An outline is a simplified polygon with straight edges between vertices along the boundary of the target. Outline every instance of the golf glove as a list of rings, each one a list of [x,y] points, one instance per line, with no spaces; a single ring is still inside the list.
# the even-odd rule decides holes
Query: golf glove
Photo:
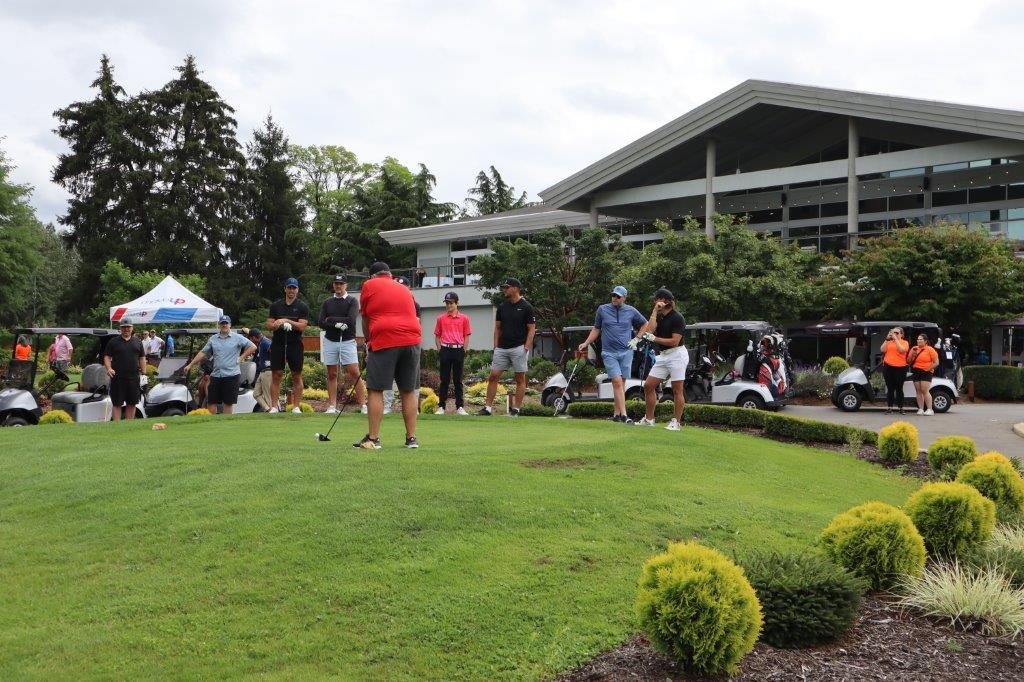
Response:
[[[643,336],[644,339],[650,342],[653,342],[656,337],[655,337],[654,333],[650,332],[646,332]]]
[[[292,329],[292,325],[287,322],[282,325],[282,327],[286,332],[290,332]]]
[[[627,344],[630,349],[635,351],[638,347],[639,343],[639,339],[634,337]]]
[[[344,323],[336,323],[334,328],[344,331],[348,329],[348,325]]]

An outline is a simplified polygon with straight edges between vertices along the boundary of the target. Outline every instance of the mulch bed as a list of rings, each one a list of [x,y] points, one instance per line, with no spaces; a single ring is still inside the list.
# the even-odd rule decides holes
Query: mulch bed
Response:
[[[743,660],[738,675],[730,679],[744,681],[782,680],[846,681],[851,680],[921,681],[928,680],[1020,680],[1024,675],[1024,642],[982,636],[976,632],[957,631],[945,624],[900,611],[886,596],[873,595],[865,598],[858,620],[839,643],[810,649],[786,650],[760,644]],[[590,662],[560,678],[564,682],[641,681],[725,679],[686,676],[674,661],[652,650],[645,638],[636,636],[619,647],[601,654]]]

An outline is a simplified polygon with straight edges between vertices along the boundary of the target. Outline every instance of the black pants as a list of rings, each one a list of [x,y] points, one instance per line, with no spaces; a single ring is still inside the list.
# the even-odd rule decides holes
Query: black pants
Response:
[[[440,384],[438,394],[440,401],[440,407],[444,407],[447,401],[449,390],[449,380],[454,383],[456,409],[463,407],[463,369],[466,349],[442,347],[439,351]]]
[[[901,409],[904,407],[904,395],[903,388],[907,372],[907,367],[894,367],[887,364],[883,364],[883,374],[886,385],[887,395],[887,407],[892,408],[895,406]]]

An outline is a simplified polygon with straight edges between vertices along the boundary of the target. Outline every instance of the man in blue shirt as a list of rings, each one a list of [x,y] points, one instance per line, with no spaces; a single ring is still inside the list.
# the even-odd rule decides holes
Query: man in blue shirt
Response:
[[[253,396],[264,412],[269,412],[272,406],[277,404],[278,400],[272,398],[271,388],[272,384],[272,378],[270,353],[272,344],[270,339],[262,334],[258,328],[252,326],[248,333],[248,338],[258,347],[255,356],[256,369],[257,373],[253,388]]]
[[[219,320],[218,334],[212,336],[204,347],[182,370],[185,374],[195,365],[199,364],[206,357],[212,357],[213,369],[208,390],[208,406],[222,405],[221,414],[231,414],[237,399],[240,382],[240,362],[244,361],[256,351],[256,345],[241,335],[231,331],[231,318],[223,315]]]
[[[622,285],[613,288],[610,303],[602,304],[597,310],[593,327],[585,341],[579,345],[578,350],[584,353],[590,344],[600,336],[603,363],[607,374],[612,381],[614,400],[614,412],[613,421],[627,424],[632,423],[626,414],[624,386],[625,380],[631,376],[633,351],[628,345],[634,335],[634,330],[647,323],[647,319],[634,307],[625,303],[628,292]]]

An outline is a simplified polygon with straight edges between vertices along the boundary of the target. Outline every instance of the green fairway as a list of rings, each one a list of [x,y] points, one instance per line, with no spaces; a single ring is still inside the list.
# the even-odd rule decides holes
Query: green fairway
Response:
[[[637,629],[632,609],[641,562],[672,539],[695,538],[728,552],[757,547],[787,549],[807,546],[834,513],[869,499],[900,504],[916,484],[849,456],[693,427],[677,433],[580,420],[428,417],[420,422],[421,450],[405,451],[400,418],[386,418],[381,451],[355,451],[349,444],[365,433],[365,416],[343,415],[329,443],[316,443],[313,434],[331,425],[328,416],[257,415],[198,422],[171,419],[166,431],[151,431],[151,422],[0,429],[0,679],[72,677],[216,677],[250,675],[363,679],[545,678],[553,676],[618,643]]]

